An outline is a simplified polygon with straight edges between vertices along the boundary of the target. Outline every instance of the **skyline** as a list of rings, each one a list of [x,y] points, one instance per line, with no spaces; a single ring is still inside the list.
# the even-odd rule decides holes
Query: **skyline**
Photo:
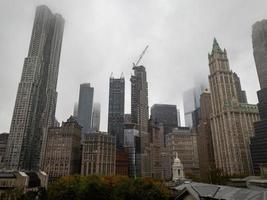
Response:
[[[244,19],[240,26],[234,27],[235,18],[228,25],[218,21],[218,26],[223,26],[225,31],[219,32],[217,26],[213,27],[215,31],[204,32],[205,26],[200,29],[200,35],[194,35],[192,25],[198,25],[197,20],[190,21],[187,17],[189,24],[183,23],[181,28],[167,24],[168,19],[174,20],[178,19],[173,16],[176,9],[183,11],[174,0],[167,5],[160,1],[154,3],[132,3],[133,8],[137,9],[145,6],[155,12],[147,13],[140,11],[141,15],[148,14],[148,19],[138,18],[138,20],[129,17],[125,27],[121,26],[123,16],[128,16],[124,9],[129,5],[122,2],[115,4],[92,1],[92,7],[81,7],[82,11],[93,10],[93,14],[88,15],[94,18],[102,17],[103,21],[99,20],[101,24],[94,24],[94,19],[88,18],[79,18],[83,13],[70,12],[69,8],[78,11],[76,4],[72,7],[70,2],[60,3],[49,1],[30,1],[21,6],[19,0],[15,6],[4,0],[0,5],[0,25],[7,28],[0,35],[0,49],[2,66],[7,66],[0,76],[0,89],[3,94],[0,103],[0,132],[9,132],[10,124],[15,102],[15,98],[23,64],[23,59],[27,54],[36,5],[44,4],[50,7],[52,11],[62,14],[66,20],[59,71],[58,88],[58,99],[56,115],[59,122],[64,121],[72,114],[74,103],[78,101],[79,87],[80,83],[89,82],[95,89],[95,100],[101,102],[101,130],[106,130],[108,111],[108,85],[111,72],[116,76],[124,73],[126,86],[125,107],[126,113],[130,113],[130,81],[132,62],[136,61],[147,43],[150,46],[141,63],[146,67],[149,93],[148,98],[150,107],[155,103],[169,103],[177,105],[182,114],[182,93],[193,85],[193,77],[199,74],[201,78],[208,80],[208,53],[211,49],[213,37],[217,38],[220,45],[227,49],[231,69],[240,76],[242,88],[247,91],[248,103],[257,103],[256,92],[259,88],[254,60],[252,52],[251,27],[256,21],[267,18],[267,14],[263,15],[263,11],[267,8],[267,3],[263,1],[259,5],[261,9],[251,6],[249,2],[242,3],[243,9],[241,13],[235,13],[237,18],[242,17],[250,19]],[[142,28],[149,33],[142,34],[137,26],[130,26],[130,24],[145,26]],[[234,6],[239,6],[232,2],[233,7],[229,10],[227,3],[222,10],[235,11]],[[152,19],[157,9],[160,10],[158,21]],[[183,1],[179,3],[186,8],[190,8],[191,0],[186,6]],[[111,25],[108,13],[116,19]],[[248,16],[243,15],[248,8],[252,9]],[[16,37],[11,34],[15,34],[19,27],[20,37]],[[146,28],[149,22],[154,22],[152,27]],[[162,85],[157,84],[161,79],[165,80]],[[167,34],[160,32],[167,28]],[[111,37],[105,37],[108,30]],[[85,27],[79,26],[78,23],[84,23]],[[188,83],[186,88],[178,88],[184,85]],[[186,31],[190,29],[190,33],[187,37]],[[73,33],[78,33],[82,35],[77,37]],[[234,41],[238,34],[240,40]],[[196,11],[200,5],[194,5]],[[5,25],[7,19],[11,22]],[[134,35],[129,34],[134,29]],[[97,10],[104,7],[104,11]],[[184,28],[185,32],[178,32]],[[8,15],[4,10],[10,11]],[[136,11],[131,10],[130,15]],[[78,18],[85,21],[77,21]],[[117,51],[112,50],[115,46]],[[172,3],[177,4],[175,8]],[[258,11],[255,15],[254,9]],[[93,22],[91,27],[89,21]],[[171,45],[173,38],[175,42]],[[130,42],[129,46],[125,41]],[[211,22],[207,19],[207,24]],[[240,32],[245,35],[240,36]],[[210,14],[216,16],[216,13]],[[180,43],[183,48],[180,49]],[[160,25],[156,26],[159,21]]]

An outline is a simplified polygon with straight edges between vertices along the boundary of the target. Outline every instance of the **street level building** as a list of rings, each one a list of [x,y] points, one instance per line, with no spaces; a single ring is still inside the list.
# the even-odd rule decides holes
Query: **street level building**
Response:
[[[123,148],[117,148],[116,151],[116,175],[121,176],[128,176],[129,174],[129,166],[128,161],[129,163],[128,152]]]
[[[44,161],[44,165],[43,170],[48,174],[50,182],[63,176],[67,176],[80,173],[80,168],[81,146],[80,142],[81,140],[81,127],[75,119],[71,117],[66,121],[68,122],[63,122],[61,127],[53,127],[49,128],[47,136],[45,152]]]
[[[259,117],[257,105],[248,104],[240,101],[239,95],[241,91],[239,84],[239,77],[235,73],[230,70],[226,49],[222,50],[216,40],[214,39],[212,52],[208,55],[210,72],[209,78],[211,97],[212,108],[211,117],[211,128],[214,152],[214,155],[216,168],[221,169],[224,174],[232,175],[234,174],[238,175],[245,174],[252,174],[250,147],[249,145],[250,141],[250,137],[254,135],[253,122],[258,121]]]
[[[172,133],[168,134],[166,137],[166,146],[168,150],[172,156],[172,162],[175,158],[177,152],[183,165],[184,169],[185,177],[186,175],[188,179],[189,178],[193,176],[195,177],[199,177],[199,161],[198,152],[197,141],[197,137],[196,133],[192,131],[189,127],[179,127],[175,129],[173,129]]]
[[[32,170],[36,170],[40,169],[40,165],[42,158],[43,141],[45,140],[48,127],[55,125],[55,116],[57,97],[57,91],[56,91],[59,67],[60,56],[64,25],[64,20],[60,14],[53,14],[47,6],[42,5],[37,7],[35,17],[30,44],[28,54],[24,61],[24,63],[21,78],[18,88],[12,119],[6,154],[6,168],[17,170],[19,169]]]
[[[93,175],[110,176],[115,175],[116,171],[115,166],[116,168],[116,146],[115,137],[106,133],[98,132],[97,132],[85,135],[84,139],[82,142],[82,153],[81,170],[81,174],[85,176],[89,175]]]

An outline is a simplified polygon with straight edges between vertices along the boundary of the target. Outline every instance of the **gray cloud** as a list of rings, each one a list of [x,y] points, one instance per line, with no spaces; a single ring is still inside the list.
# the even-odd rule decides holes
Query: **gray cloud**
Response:
[[[61,13],[66,21],[61,57],[60,69],[58,83],[58,99],[56,116],[61,121],[66,120],[68,116],[72,114],[74,102],[78,100],[79,84],[83,82],[90,82],[95,88],[95,100],[101,102],[101,129],[106,130],[108,102],[108,91],[109,77],[112,71],[116,77],[123,72],[126,79],[126,111],[130,112],[130,80],[132,62],[137,60],[145,45],[149,44],[150,46],[142,61],[147,70],[149,86],[149,104],[160,103],[169,103],[176,104],[182,109],[182,92],[201,80],[207,80],[208,72],[208,61],[207,54],[211,49],[213,37],[216,36],[222,48],[227,48],[231,69],[237,72],[240,77],[243,88],[247,91],[248,99],[251,103],[257,103],[256,92],[259,88],[252,51],[251,36],[251,25],[256,21],[267,17],[267,0],[227,0],[223,1],[207,0],[200,1],[194,0],[110,0],[56,0],[0,0],[0,64],[1,68],[0,81],[0,132],[9,130],[17,89],[21,74],[24,57],[27,55],[36,5],[45,4],[49,6],[53,12]]]

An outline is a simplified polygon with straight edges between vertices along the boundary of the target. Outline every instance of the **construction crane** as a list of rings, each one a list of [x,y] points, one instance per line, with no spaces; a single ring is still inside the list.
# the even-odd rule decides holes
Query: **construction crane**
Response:
[[[150,45],[147,45],[140,56],[137,62],[135,63],[133,63],[133,67],[137,66],[141,60],[149,46]]]

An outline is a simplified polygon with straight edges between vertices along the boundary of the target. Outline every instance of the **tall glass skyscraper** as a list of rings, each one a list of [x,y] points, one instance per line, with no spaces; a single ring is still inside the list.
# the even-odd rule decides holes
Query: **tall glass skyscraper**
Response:
[[[108,131],[111,135],[116,136],[116,146],[119,147],[123,147],[124,143],[124,112],[125,92],[125,81],[124,77],[123,77],[116,79],[114,77],[110,77],[109,94],[109,103],[108,124]]]
[[[82,127],[82,132],[83,134],[87,134],[91,132],[92,124],[92,120],[93,104],[94,88],[90,86],[90,83],[84,83],[80,85],[79,101],[78,106],[78,121],[79,123]]]
[[[12,169],[26,169],[28,170],[40,168],[41,152],[43,141],[45,140],[47,128],[55,124],[55,115],[57,96],[57,91],[56,91],[58,75],[60,57],[62,40],[64,27],[64,20],[61,15],[52,13],[47,6],[38,6],[36,11],[29,50],[28,55],[25,59],[21,79],[18,88],[14,110],[11,125],[7,151],[6,152],[6,167]]]

